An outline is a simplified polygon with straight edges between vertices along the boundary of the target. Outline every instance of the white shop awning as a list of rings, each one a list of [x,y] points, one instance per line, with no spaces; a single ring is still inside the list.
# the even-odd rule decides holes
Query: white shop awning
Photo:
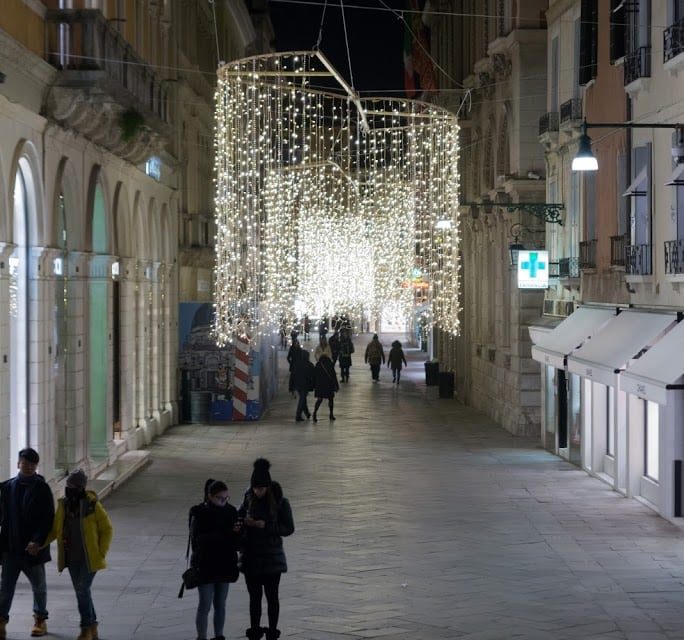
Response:
[[[659,340],[668,329],[672,328],[676,321],[676,314],[664,314],[625,310],[610,320],[584,345],[567,358],[568,371],[609,386],[615,386],[615,374],[626,368],[634,358]]]
[[[532,347],[532,358],[541,363],[561,369],[565,368],[565,358],[594,334],[615,315],[616,310],[611,308],[579,307],[552,331],[545,335],[530,331],[532,340],[538,340]]]
[[[680,322],[671,329],[666,335],[630,366],[628,370],[621,375],[620,386],[626,392],[660,404],[667,404],[667,391],[671,389],[684,389],[684,360],[681,356],[684,352],[684,322]]]

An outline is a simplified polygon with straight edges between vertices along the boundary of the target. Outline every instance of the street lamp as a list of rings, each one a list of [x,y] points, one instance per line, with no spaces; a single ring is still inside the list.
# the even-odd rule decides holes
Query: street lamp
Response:
[[[513,242],[509,245],[510,263],[513,267],[517,266],[519,253],[520,251],[525,249],[525,246],[519,242],[519,236],[525,228],[519,223],[515,223],[510,228],[509,235],[513,236]]]
[[[678,133],[677,139],[681,139],[684,131],[684,124],[680,123],[644,123],[638,122],[606,123],[600,122],[590,123],[585,120],[582,125],[582,133],[579,138],[578,147],[578,152],[572,162],[572,171],[596,171],[598,168],[598,162],[591,149],[591,139],[587,134],[587,128],[610,128],[617,129],[624,128],[628,129],[639,128],[652,128],[677,129]]]

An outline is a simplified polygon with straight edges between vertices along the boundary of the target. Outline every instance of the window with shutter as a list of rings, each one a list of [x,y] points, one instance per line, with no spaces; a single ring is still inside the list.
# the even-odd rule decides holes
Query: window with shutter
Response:
[[[579,59],[579,85],[585,85],[597,76],[598,14],[598,0],[582,0],[581,5],[580,34]]]
[[[611,0],[610,29],[610,57],[611,63],[624,57],[626,52],[626,47],[627,19],[624,0]]]

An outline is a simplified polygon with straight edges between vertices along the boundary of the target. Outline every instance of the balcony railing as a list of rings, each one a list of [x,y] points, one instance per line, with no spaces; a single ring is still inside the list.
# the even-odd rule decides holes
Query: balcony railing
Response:
[[[591,269],[596,268],[596,256],[597,240],[584,241],[580,242],[579,250],[580,248],[579,265],[580,269]]]
[[[627,245],[625,248],[625,270],[626,274],[635,275],[652,275],[651,245],[644,244],[638,245]]]
[[[626,86],[639,79],[651,76],[651,46],[645,46],[636,49],[625,56],[624,63],[624,85]]]
[[[668,241],[664,242],[665,270],[665,274],[679,274],[684,273],[684,242],[683,238],[678,240]]]
[[[684,18],[664,30],[663,39],[664,37],[664,63],[675,57],[684,51]]]
[[[547,133],[558,132],[559,128],[559,112],[548,112],[540,117],[539,122],[539,137]]]
[[[124,90],[136,100],[137,106],[156,115],[163,121],[167,122],[167,91],[161,80],[147,63],[137,55],[131,46],[98,9],[63,9],[59,10],[48,10],[45,17],[46,25],[45,58],[52,66],[65,72],[77,72],[69,83],[69,75],[62,79],[59,84],[85,87],[98,83],[109,83]],[[86,72],[102,72],[93,75]]]
[[[568,258],[561,258],[559,261],[559,278],[580,278],[579,263],[579,259],[576,257],[570,257]]]
[[[628,237],[625,235],[620,235],[616,236],[611,236],[611,266],[625,266],[625,259],[626,253],[625,249],[628,243]]]
[[[560,109],[560,123],[563,124],[578,120],[582,120],[583,117],[582,112],[582,103],[580,99],[573,98],[561,104]]]

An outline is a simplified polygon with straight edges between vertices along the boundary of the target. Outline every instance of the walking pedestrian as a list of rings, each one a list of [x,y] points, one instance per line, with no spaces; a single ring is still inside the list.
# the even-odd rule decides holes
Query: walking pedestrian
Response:
[[[336,392],[340,390],[335,370],[331,359],[324,353],[317,363],[315,369],[315,392],[316,401],[313,414],[313,421],[317,423],[317,412],[324,399],[328,399],[329,413],[329,418],[332,422],[336,419],[334,415],[334,397]]]
[[[205,502],[190,508],[190,534],[192,551],[191,566],[199,571],[198,604],[195,621],[198,640],[207,640],[209,612],[213,604],[213,620],[214,636],[212,640],[225,640],[224,629],[226,614],[226,604],[230,583],[237,581],[239,574],[237,560],[240,527],[236,508],[228,502],[229,496],[227,485],[223,481],[210,479],[205,484]]]
[[[383,346],[380,342],[377,334],[374,334],[365,351],[364,361],[370,365],[373,382],[379,382],[379,373],[381,364],[385,364],[385,358]]]
[[[314,390],[315,382],[315,366],[310,362],[309,351],[302,349],[300,359],[295,363],[295,367],[293,373],[293,386],[298,395],[298,401],[295,418],[296,421],[304,421],[302,414],[308,419],[311,415],[307,404],[308,393]]]
[[[34,622],[30,636],[39,637],[47,634],[47,591],[45,573],[45,563],[51,560],[49,545],[45,544],[53,525],[54,515],[54,503],[51,489],[42,476],[36,472],[39,462],[39,455],[32,447],[19,450],[16,476],[0,485],[0,559],[2,566],[0,581],[0,640],[6,640],[6,628],[19,574],[23,572],[32,586]]]
[[[388,359],[387,364],[388,368],[391,367],[393,378],[393,383],[399,383],[401,375],[402,365],[408,366],[400,341],[396,340],[392,342],[390,351],[388,355]]]
[[[317,363],[322,355],[325,355],[332,360],[332,352],[329,344],[326,337],[322,336],[320,339],[319,344],[316,348],[314,352],[314,358]]]
[[[238,513],[243,520],[242,537],[243,542],[240,557],[240,569],[244,574],[249,596],[250,628],[246,630],[246,637],[250,640],[258,640],[265,635],[266,640],[277,640],[281,634],[278,625],[280,608],[278,591],[282,573],[287,572],[287,565],[282,538],[291,535],[295,528],[290,502],[284,497],[281,485],[272,480],[269,472],[270,462],[264,458],[259,458],[254,462],[250,485]],[[262,597],[265,593],[267,604],[268,628],[260,627],[262,609]]]
[[[67,567],[75,593],[80,619],[81,632],[76,640],[98,640],[98,623],[92,597],[91,588],[96,572],[107,567],[105,558],[111,543],[113,531],[109,517],[94,491],[86,490],[87,476],[83,470],[79,469],[74,471],[67,477],[64,497],[58,500],[53,526],[47,542],[57,541],[58,561],[58,569],[60,573]]]
[[[339,349],[339,360],[341,376],[341,382],[349,382],[349,370],[352,364],[352,360],[351,356],[354,352],[354,347],[349,330],[344,328],[343,328],[340,334]]]
[[[334,367],[339,356],[340,348],[340,337],[339,328],[338,324],[335,324],[333,334],[328,341],[331,353],[331,359]]]
[[[294,395],[294,380],[293,373],[297,362],[301,356],[302,350],[301,346],[296,337],[292,339],[292,343],[289,349],[286,357],[289,367],[289,372],[288,391]]]

